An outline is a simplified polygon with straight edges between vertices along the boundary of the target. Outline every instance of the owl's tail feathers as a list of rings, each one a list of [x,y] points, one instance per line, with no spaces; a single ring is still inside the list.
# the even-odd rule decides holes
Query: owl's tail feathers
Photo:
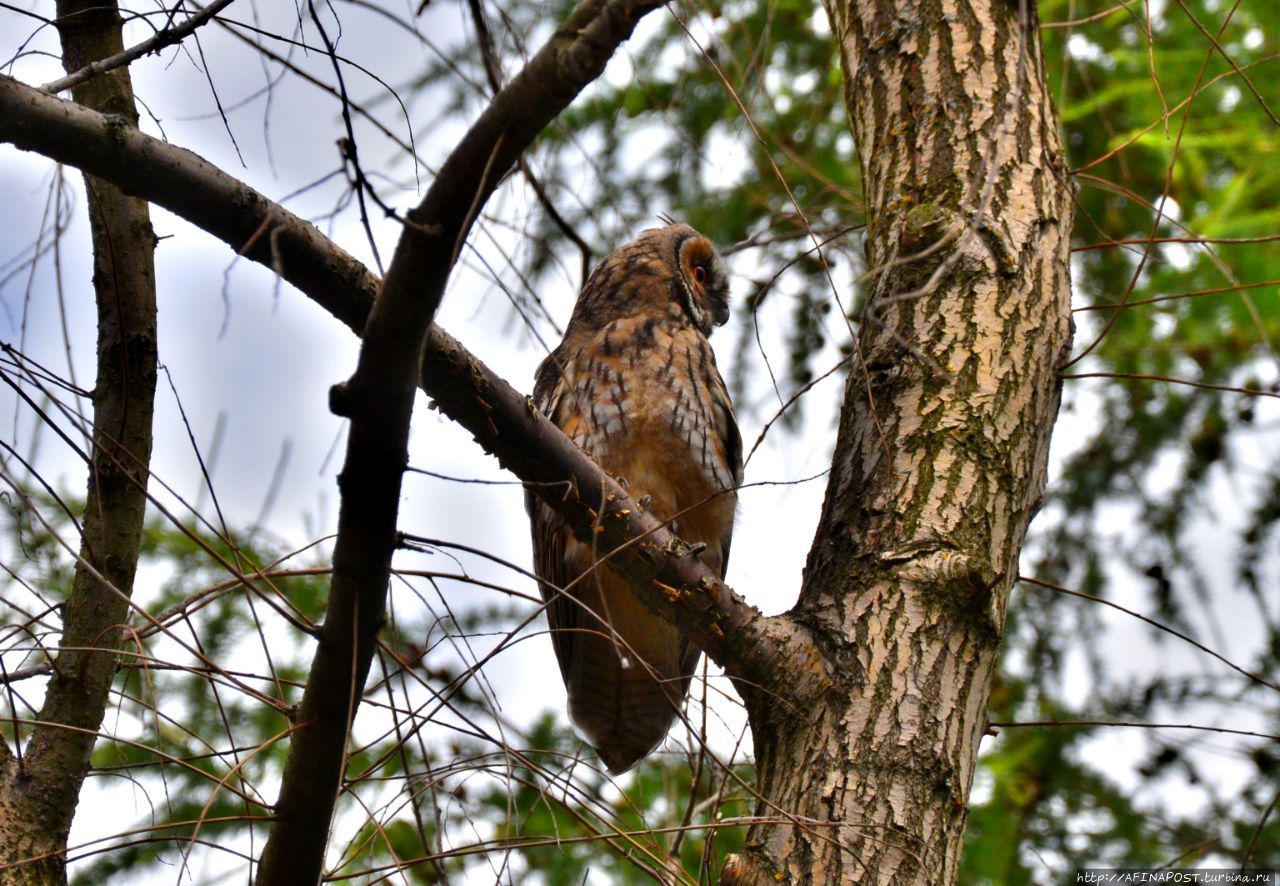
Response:
[[[595,748],[611,775],[618,776],[629,770],[652,750],[651,748],[638,751],[634,746],[628,746],[609,744],[605,744]]]
[[[582,738],[594,747],[609,770],[617,776],[631,768],[659,744],[678,717],[700,654],[674,627],[648,610],[623,580],[603,569],[591,580],[578,582],[572,594],[581,613],[548,608],[554,638],[559,634],[555,647],[567,690],[570,718]]]
[[[678,715],[698,658],[697,651],[681,642],[681,638],[672,630],[671,642],[684,652],[683,656],[671,655],[669,661],[644,663],[621,660],[616,645],[601,636],[592,636],[582,651],[587,653],[569,683],[570,717],[586,741],[592,745],[611,773],[617,775],[624,773],[650,753],[664,738]]]

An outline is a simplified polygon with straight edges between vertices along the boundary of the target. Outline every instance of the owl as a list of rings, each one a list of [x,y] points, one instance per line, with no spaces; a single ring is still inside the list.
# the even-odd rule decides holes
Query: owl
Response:
[[[686,224],[649,230],[612,253],[592,274],[581,291],[562,342],[537,368],[534,395],[536,406],[624,486],[677,536],[699,549],[702,561],[722,578],[727,564],[742,466],[741,441],[728,391],[719,373],[708,335],[729,318],[726,268],[710,241]],[[576,537],[550,507],[529,493],[535,569],[544,598],[555,652],[567,691],[570,719],[613,774],[625,772],[657,746],[678,714],[700,653],[672,626],[645,607],[628,585],[602,562],[609,552]]]

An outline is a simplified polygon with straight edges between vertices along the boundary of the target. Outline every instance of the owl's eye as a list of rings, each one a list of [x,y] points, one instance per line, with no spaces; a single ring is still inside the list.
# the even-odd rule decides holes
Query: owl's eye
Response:
[[[705,284],[707,276],[707,271],[703,266],[698,265],[694,267],[694,279],[700,285]]]

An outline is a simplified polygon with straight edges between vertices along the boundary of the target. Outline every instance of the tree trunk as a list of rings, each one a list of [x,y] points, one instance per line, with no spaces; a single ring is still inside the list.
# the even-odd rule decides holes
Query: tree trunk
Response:
[[[858,342],[861,361],[849,378],[824,509],[793,618],[810,629],[825,655],[832,688],[801,716],[762,696],[748,699],[758,762],[759,815],[794,817],[789,825],[756,825],[724,874],[727,883],[955,883],[968,802],[1007,602],[1025,532],[1044,490],[1049,439],[1059,403],[1059,368],[1070,344],[1069,277],[1070,191],[1044,75],[1034,11],[1003,0],[827,0],[845,71],[846,95],[867,194],[868,309]]]
[[[70,827],[114,677],[139,551],[145,511],[157,366],[154,236],[146,203],[125,194],[103,180],[85,176],[94,253],[94,282],[98,314],[97,378],[93,396],[93,442],[81,548],[70,595],[64,609],[61,643],[38,722],[23,753],[0,745],[0,883],[66,883],[65,856]],[[115,5],[101,0],[60,0],[58,24],[67,72],[122,50],[121,18]],[[73,89],[76,102],[138,124],[127,67],[94,78]]]

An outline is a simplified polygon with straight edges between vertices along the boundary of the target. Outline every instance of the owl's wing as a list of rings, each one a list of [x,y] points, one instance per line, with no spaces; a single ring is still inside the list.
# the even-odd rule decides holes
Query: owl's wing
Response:
[[[743,444],[733,407],[727,389],[718,373],[713,372],[715,382],[711,387],[711,397],[714,415],[714,429],[722,444],[726,463],[730,473],[735,497],[737,487],[741,485],[743,477]],[[721,580],[726,576],[733,529],[733,525],[731,521],[721,537]]]
[[[534,569],[539,579],[539,587],[546,606],[546,611],[557,659],[564,679],[568,680],[568,665],[572,661],[574,641],[581,629],[582,611],[571,595],[560,590],[578,576],[569,574],[565,558],[566,543],[570,540],[570,530],[550,507],[530,494],[527,502],[531,515]]]
[[[566,558],[566,546],[572,539],[571,530],[557,514],[531,491],[526,491],[526,507],[531,519],[534,570],[539,579],[539,588],[544,601],[554,647],[563,678],[568,681],[568,665],[572,660],[573,644],[581,629],[582,609],[569,595],[560,590],[578,576],[570,573]],[[563,428],[564,420],[562,410],[569,407],[558,350],[547,357],[536,371],[533,399],[536,407],[554,423]]]

